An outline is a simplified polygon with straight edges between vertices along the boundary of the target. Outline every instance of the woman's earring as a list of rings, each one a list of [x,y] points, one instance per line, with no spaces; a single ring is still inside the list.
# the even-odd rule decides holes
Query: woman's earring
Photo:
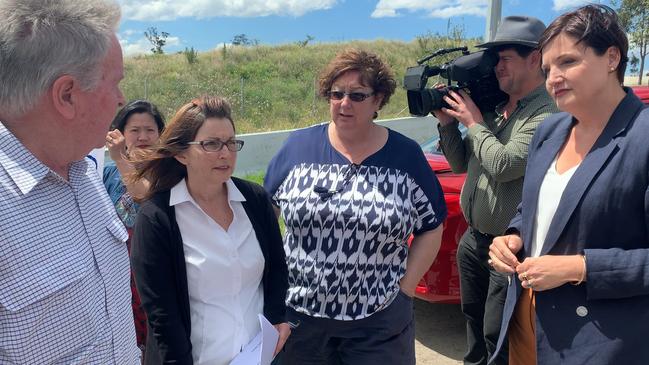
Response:
[[[374,112],[373,117],[373,119],[377,119],[378,117],[378,112]]]

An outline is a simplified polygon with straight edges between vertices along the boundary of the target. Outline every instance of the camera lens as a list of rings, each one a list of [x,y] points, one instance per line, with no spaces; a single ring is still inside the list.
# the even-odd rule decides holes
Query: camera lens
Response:
[[[430,107],[428,113],[429,113],[433,110],[437,110],[443,108],[449,108],[449,105],[444,101],[443,97],[448,95],[448,87],[443,88],[439,89],[432,88],[428,89],[430,101]]]

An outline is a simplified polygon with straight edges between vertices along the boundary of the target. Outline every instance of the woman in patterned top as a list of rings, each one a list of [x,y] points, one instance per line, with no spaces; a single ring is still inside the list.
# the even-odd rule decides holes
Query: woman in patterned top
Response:
[[[287,320],[300,325],[294,329],[281,356],[281,364],[415,364],[412,299],[418,282],[438,253],[446,209],[440,185],[417,144],[405,136],[374,123],[377,113],[388,101],[396,86],[393,74],[387,65],[373,53],[352,49],[338,54],[321,74],[319,93],[329,102],[331,122],[293,132],[270,163],[265,179],[265,188],[272,196],[286,224],[285,247],[289,271],[289,282]],[[412,233],[415,237],[409,249],[407,241]]]
[[[106,143],[112,162],[105,166],[103,172],[103,182],[116,209],[118,216],[129,232],[129,238],[127,245],[130,251],[130,238],[138,208],[133,198],[141,197],[146,187],[144,182],[133,184],[122,178],[133,172],[133,168],[126,158],[128,154],[136,149],[149,147],[157,141],[164,128],[164,120],[155,105],[147,101],[141,100],[136,100],[130,102],[121,109],[114,118],[112,125],[113,130],[109,131],[106,137]],[[132,304],[138,345],[143,350],[146,338],[146,316],[140,304],[140,300],[131,275]]]

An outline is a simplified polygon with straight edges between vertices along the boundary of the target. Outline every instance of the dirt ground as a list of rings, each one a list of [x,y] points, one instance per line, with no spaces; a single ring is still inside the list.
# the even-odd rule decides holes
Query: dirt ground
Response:
[[[417,361],[417,365],[455,365],[462,364],[462,358],[465,351],[466,335],[464,320],[459,305],[439,304],[432,304],[419,300],[415,300],[416,341],[415,345]]]

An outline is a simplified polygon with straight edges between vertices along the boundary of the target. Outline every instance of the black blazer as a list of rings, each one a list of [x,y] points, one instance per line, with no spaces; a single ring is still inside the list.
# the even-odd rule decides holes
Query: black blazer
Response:
[[[176,221],[174,207],[169,206],[170,191],[165,191],[157,194],[141,205],[134,228],[131,252],[131,262],[136,284],[147,319],[148,333],[146,343],[145,364],[193,364],[192,347],[190,340],[191,326],[187,279],[182,237]],[[242,204],[253,227],[265,260],[263,275],[264,314],[272,324],[285,322],[285,298],[288,286],[287,277],[287,269],[281,236],[275,213],[268,195],[260,185],[232,177],[233,182],[246,199]],[[220,330],[228,330],[219,328],[219,324],[215,322],[214,327]]]
[[[587,257],[587,281],[577,286],[566,284],[550,290],[536,292],[536,329],[537,359],[539,365],[572,364],[605,365],[611,364],[644,365],[649,364],[649,257],[649,112],[631,91],[627,90],[627,95],[617,107],[605,128],[570,180],[563,193],[542,248],[541,255],[571,255],[582,253]],[[509,228],[520,232],[524,245],[519,256],[520,261],[530,254],[539,191],[546,172],[565,142],[574,123],[573,117],[566,113],[559,113],[548,118],[538,127],[529,147],[529,155],[522,196],[522,205]],[[498,348],[501,346],[521,290],[521,284],[517,275],[513,275],[508,290]]]

